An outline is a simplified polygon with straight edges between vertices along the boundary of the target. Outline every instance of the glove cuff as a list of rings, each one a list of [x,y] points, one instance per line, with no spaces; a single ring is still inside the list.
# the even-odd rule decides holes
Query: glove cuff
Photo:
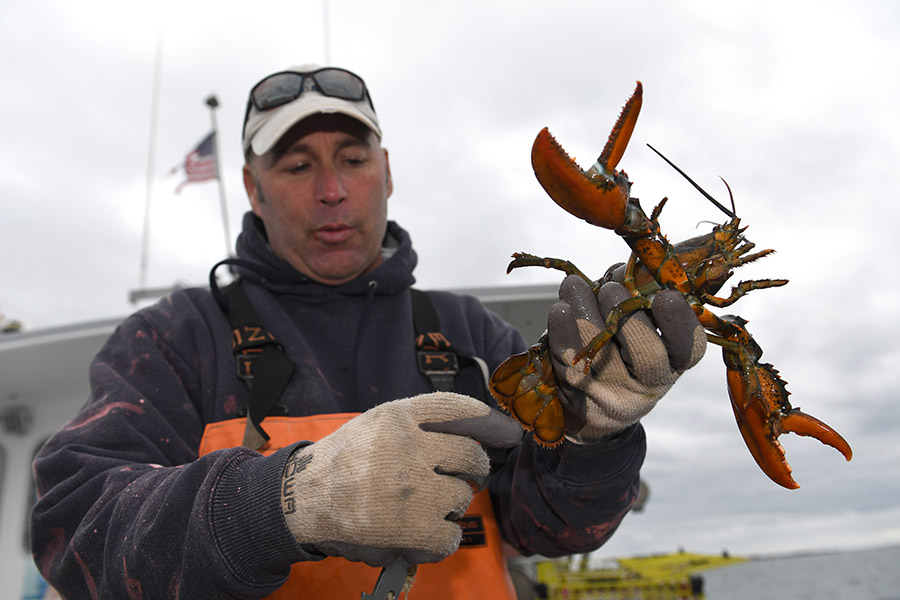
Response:
[[[587,485],[597,485],[603,482],[616,482],[637,478],[646,453],[646,438],[644,430],[639,423],[595,443],[585,444],[565,443],[552,451],[542,451],[539,456],[545,464],[548,472],[554,473],[554,476],[571,483]]]
[[[568,441],[578,445],[597,445],[601,444],[606,445],[613,443],[617,443],[620,439],[626,438],[637,426],[637,424],[632,424],[616,431],[602,435],[591,435],[594,428],[586,427],[574,433],[567,432],[565,436]]]

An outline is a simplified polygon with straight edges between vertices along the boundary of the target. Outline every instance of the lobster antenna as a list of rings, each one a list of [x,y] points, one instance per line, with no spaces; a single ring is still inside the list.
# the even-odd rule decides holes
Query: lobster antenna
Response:
[[[706,198],[722,211],[732,218],[738,218],[733,210],[730,210],[719,202],[709,194],[695,182],[683,171],[660,152],[648,143],[647,146],[662,158],[673,168],[686,179]],[[725,183],[731,197],[732,207],[734,209],[734,203],[730,188],[726,181]]]
[[[723,177],[719,176],[725,185],[729,193],[730,200],[732,209],[732,212],[736,212],[736,210],[732,191],[729,184],[727,182]]]

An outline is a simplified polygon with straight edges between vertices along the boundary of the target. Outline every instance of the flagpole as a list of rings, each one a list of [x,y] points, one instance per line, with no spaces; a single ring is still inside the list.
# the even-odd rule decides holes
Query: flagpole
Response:
[[[158,117],[162,55],[162,31],[161,26],[157,33],[157,37],[151,107],[151,115],[150,134],[147,163],[146,182],[146,192],[140,266],[140,284],[142,288],[146,286],[148,258],[150,215],[150,206],[153,188],[155,164],[155,151]]]
[[[220,166],[220,156],[218,144],[218,132],[215,111],[219,104],[216,96],[212,93],[205,101],[210,110],[211,123],[213,133],[214,153],[220,200],[221,211],[222,215],[225,241],[226,256],[230,257],[234,255],[231,250],[231,243],[229,223],[225,193],[224,182]]]
[[[324,56],[324,63],[327,67],[331,65],[330,58],[330,23],[329,0],[323,0],[323,34]]]

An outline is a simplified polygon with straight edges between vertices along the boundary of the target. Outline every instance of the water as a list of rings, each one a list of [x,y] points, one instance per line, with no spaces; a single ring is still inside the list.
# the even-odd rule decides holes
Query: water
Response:
[[[703,572],[706,600],[900,600],[900,546],[884,549],[826,554],[762,558],[730,567]]]

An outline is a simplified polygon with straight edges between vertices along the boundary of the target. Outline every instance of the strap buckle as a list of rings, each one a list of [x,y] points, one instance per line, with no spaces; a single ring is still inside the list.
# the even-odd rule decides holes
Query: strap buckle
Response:
[[[451,351],[429,350],[418,349],[417,356],[419,369],[429,380],[436,391],[453,391],[455,376],[460,371],[457,353]]]
[[[253,365],[254,361],[259,355],[261,351],[259,350],[253,350],[238,354],[235,355],[235,361],[237,373],[237,377],[249,385],[252,381],[254,377],[253,372]]]

